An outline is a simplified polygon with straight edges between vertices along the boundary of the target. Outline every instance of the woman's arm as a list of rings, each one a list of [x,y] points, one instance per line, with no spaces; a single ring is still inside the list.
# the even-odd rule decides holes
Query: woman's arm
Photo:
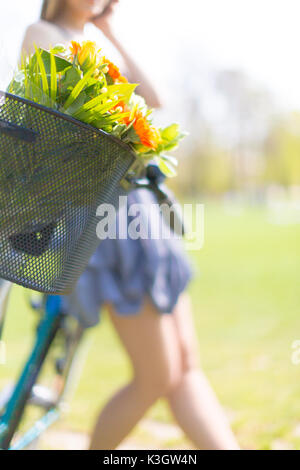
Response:
[[[117,0],[113,0],[112,4],[105,13],[94,20],[93,23],[100,29],[121,55],[128,70],[128,74],[131,82],[140,84],[137,90],[137,93],[144,97],[147,103],[150,107],[157,108],[161,107],[161,102],[157,92],[156,91],[145,75],[128,52],[124,48],[115,34],[111,25],[111,20],[115,6],[118,2]]]

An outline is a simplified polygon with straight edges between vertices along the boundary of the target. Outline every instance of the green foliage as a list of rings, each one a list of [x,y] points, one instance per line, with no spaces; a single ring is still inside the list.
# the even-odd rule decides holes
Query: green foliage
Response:
[[[53,53],[51,54],[50,55],[50,61],[51,65],[50,74],[50,85],[51,93],[50,95],[53,102],[57,101],[56,100],[57,94],[57,70],[55,58]]]
[[[84,104],[80,110],[76,114],[75,112],[75,117],[78,119],[91,124],[94,121],[98,122],[99,115],[102,115],[114,107],[121,100],[125,103],[129,102],[131,96],[137,85],[135,84],[122,84],[112,85],[105,87],[105,92]]]
[[[44,95],[48,95],[49,91],[48,79],[45,68],[44,63],[41,57],[40,51],[36,48],[36,56],[39,72],[41,78],[42,86],[42,90],[44,94]],[[52,76],[51,78],[51,82],[52,82]],[[56,75],[53,77],[54,79]],[[56,73],[56,69],[55,72]]]
[[[168,177],[172,177],[176,176],[177,173],[176,168],[178,164],[177,160],[174,157],[166,155],[160,155],[158,163],[158,165],[161,171]]]
[[[173,177],[177,175],[177,159],[169,155],[163,153],[169,151],[174,150],[178,147],[180,140],[184,138],[188,134],[184,133],[181,133],[178,124],[173,124],[167,127],[159,129],[161,140],[156,149],[147,152],[142,155],[144,159],[152,159],[156,160],[161,171],[168,177]],[[131,129],[128,134],[132,142],[136,143],[135,147],[137,150],[140,146],[138,139],[134,141],[134,130]]]
[[[60,81],[60,93],[63,98],[65,98],[70,95],[71,92],[80,80],[82,75],[80,70],[71,66],[68,66],[65,70]]]
[[[163,129],[160,129],[161,139],[162,137],[162,143],[161,143],[159,148],[161,148],[163,152],[164,151],[168,151],[176,149],[178,147],[179,141],[187,134],[180,133],[179,125],[175,123]]]
[[[80,79],[72,90],[65,103],[64,104],[64,108],[65,112],[71,105],[79,96],[80,94],[84,89],[87,85],[89,80],[92,76],[96,70],[96,66],[94,66],[84,74],[82,78]]]
[[[23,58],[20,68],[8,88],[9,92],[58,110],[95,127],[104,130],[127,143],[136,153],[140,154],[146,165],[149,159],[155,158],[163,172],[169,176],[174,176],[176,172],[176,163],[174,158],[165,157],[164,153],[176,148],[180,139],[184,136],[180,131],[178,125],[174,124],[163,129],[155,129],[152,125],[150,118],[152,110],[147,107],[145,100],[134,93],[137,84],[127,83],[123,76],[115,80],[108,74],[109,66],[95,49],[95,44],[88,41],[81,46],[77,43],[73,44],[74,50],[73,55],[68,54],[62,46],[56,46],[49,51],[36,47],[33,55]],[[138,131],[133,127],[136,119],[144,120]],[[118,69],[111,64],[114,70],[114,74],[118,74]],[[145,133],[146,138],[140,135],[139,131]],[[147,141],[147,131],[151,135]]]
[[[265,167],[263,175],[265,181],[272,183],[276,182],[285,186],[294,185],[300,185],[300,113],[292,113],[274,125],[265,147]]]
[[[243,447],[247,449],[270,449],[279,441],[300,450],[299,427],[299,366],[291,364],[292,342],[299,338],[300,316],[298,278],[300,254],[300,225],[276,226],[269,223],[268,213],[265,209],[241,208],[238,217],[234,206],[230,212],[221,205],[215,206],[208,200],[205,209],[205,244],[203,250],[190,253],[196,275],[190,287],[196,332],[199,342],[199,359],[232,423],[234,431]],[[82,371],[75,371],[79,382],[70,404],[70,409],[57,429],[59,438],[66,431],[90,432],[99,412],[114,393],[131,379],[131,367],[106,312],[101,312],[101,325],[86,332],[82,353],[85,358]],[[15,286],[10,300],[8,316],[4,336],[7,347],[7,364],[0,367],[0,389],[19,375],[21,366],[31,347],[38,317],[28,308],[24,289]],[[174,423],[165,400],[149,410],[147,419]],[[164,445],[162,437],[157,444],[153,435],[149,434],[142,443],[139,439],[139,427],[130,435],[130,444],[136,444],[143,448],[159,448]],[[176,448],[184,448],[190,444],[180,440]],[[30,423],[30,416],[26,413],[27,427]]]

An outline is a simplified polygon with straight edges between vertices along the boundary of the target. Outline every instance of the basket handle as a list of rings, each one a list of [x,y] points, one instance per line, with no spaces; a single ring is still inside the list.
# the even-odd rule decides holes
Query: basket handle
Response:
[[[0,134],[2,133],[15,138],[31,143],[35,142],[36,139],[38,135],[38,133],[34,131],[0,119]]]

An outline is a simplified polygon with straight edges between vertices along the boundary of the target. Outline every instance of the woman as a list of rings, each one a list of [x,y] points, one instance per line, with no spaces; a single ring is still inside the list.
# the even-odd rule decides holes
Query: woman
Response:
[[[238,449],[238,445],[227,423],[221,408],[205,377],[197,365],[197,347],[189,297],[184,291],[190,278],[190,268],[177,240],[128,240],[104,240],[93,256],[85,273],[81,276],[74,295],[66,299],[65,307],[75,315],[84,317],[88,326],[96,325],[98,312],[102,305],[106,305],[112,322],[131,360],[133,371],[131,382],[116,393],[101,412],[95,427],[91,442],[91,449],[115,449],[129,433],[158,398],[165,396],[178,423],[197,448],[220,450]],[[107,56],[118,53],[123,62],[123,72],[132,82],[139,83],[138,91],[151,107],[160,107],[160,102],[157,93],[131,57],[124,49],[111,25],[112,13],[119,0],[113,0],[108,4],[107,0],[49,0],[44,2],[40,21],[27,29],[23,45],[23,50],[32,51],[34,43],[45,48],[55,44],[84,39],[84,26],[91,21],[103,34],[101,46]],[[138,190],[130,194],[129,203],[137,202],[147,204],[155,202],[146,191]]]

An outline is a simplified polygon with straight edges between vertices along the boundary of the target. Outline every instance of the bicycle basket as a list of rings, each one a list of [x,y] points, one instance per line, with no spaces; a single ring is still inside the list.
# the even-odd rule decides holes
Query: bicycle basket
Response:
[[[90,257],[100,242],[96,235],[96,226],[99,220],[96,215],[96,208],[103,203],[108,203],[117,206],[119,195],[126,193],[122,183],[126,178],[130,169],[137,161],[135,156],[128,146],[105,133],[65,115],[27,100],[6,93],[0,92],[0,277],[32,289],[47,293],[66,294],[70,292],[76,281],[87,265]]]

